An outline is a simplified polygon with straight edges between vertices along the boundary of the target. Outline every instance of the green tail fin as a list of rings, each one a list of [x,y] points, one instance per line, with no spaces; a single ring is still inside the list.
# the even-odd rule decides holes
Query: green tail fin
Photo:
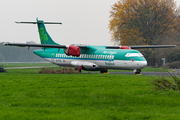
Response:
[[[44,21],[40,20],[39,21],[37,17],[37,24],[39,32],[39,36],[40,38],[41,44],[47,44],[56,45],[60,45],[56,43],[55,43],[50,36],[46,30],[46,28],[44,24]]]

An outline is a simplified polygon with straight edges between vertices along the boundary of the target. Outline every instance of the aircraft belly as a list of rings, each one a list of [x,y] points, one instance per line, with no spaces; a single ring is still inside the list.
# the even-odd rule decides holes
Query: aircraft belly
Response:
[[[96,63],[100,68],[113,69],[131,69],[129,70],[133,69],[131,70],[136,69],[141,69],[147,66],[147,62],[145,61],[133,61],[135,62],[129,61],[119,60],[116,60],[112,61],[106,62],[98,61],[93,63]]]
[[[75,59],[59,59],[53,58],[55,59],[49,58],[45,58],[47,61],[48,59],[48,61],[61,66],[76,66],[71,64],[73,61],[84,62],[88,62],[96,64],[98,67],[98,68],[102,69],[100,68],[105,69],[127,69],[131,70],[136,69],[141,69],[147,66],[147,61],[131,61],[119,60],[107,61],[95,60],[91,60]]]

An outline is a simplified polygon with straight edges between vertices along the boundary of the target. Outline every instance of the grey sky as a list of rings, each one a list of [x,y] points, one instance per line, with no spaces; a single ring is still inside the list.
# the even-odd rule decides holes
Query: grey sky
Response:
[[[60,25],[46,25],[47,30],[54,41],[60,44],[80,44],[103,45],[114,45],[111,41],[111,36],[109,33],[108,25],[109,23],[109,18],[111,7],[114,3],[119,0],[0,0],[0,16],[1,14],[0,25],[1,38],[0,42],[11,42],[24,43],[27,41],[35,41],[36,43],[40,43],[37,27],[36,25],[16,24],[15,25],[14,21],[35,21],[37,16],[40,20],[49,21],[61,22],[64,24]],[[177,0],[177,3],[179,6],[180,0]]]

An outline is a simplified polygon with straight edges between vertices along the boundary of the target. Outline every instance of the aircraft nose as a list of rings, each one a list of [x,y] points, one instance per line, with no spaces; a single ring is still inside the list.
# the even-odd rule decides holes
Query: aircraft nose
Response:
[[[147,66],[147,61],[144,61],[140,62],[140,67],[143,68]]]

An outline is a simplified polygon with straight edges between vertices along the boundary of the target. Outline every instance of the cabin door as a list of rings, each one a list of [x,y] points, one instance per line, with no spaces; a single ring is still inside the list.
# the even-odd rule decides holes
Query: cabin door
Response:
[[[53,52],[51,55],[51,61],[54,62],[56,61],[54,59],[55,55]]]

